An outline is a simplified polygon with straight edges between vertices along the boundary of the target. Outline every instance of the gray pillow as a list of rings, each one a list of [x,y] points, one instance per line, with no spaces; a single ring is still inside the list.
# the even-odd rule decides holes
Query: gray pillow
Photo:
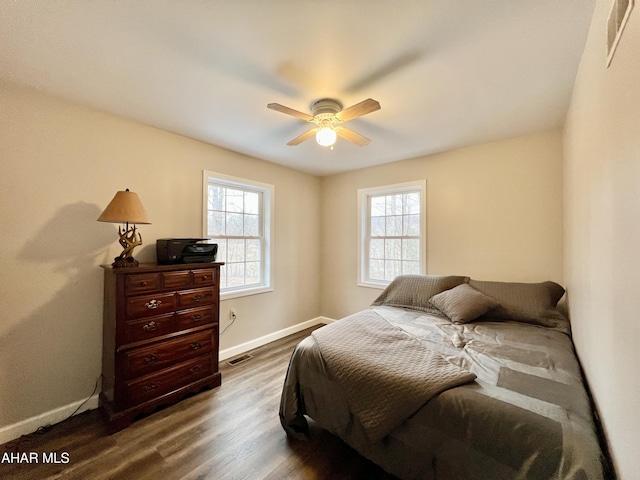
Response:
[[[436,314],[440,314],[439,310],[429,303],[429,299],[437,294],[467,282],[470,277],[458,276],[416,275],[401,275],[394,279],[372,304],[372,306],[378,306],[382,305],[412,309]]]
[[[471,279],[469,285],[496,300],[500,305],[481,316],[481,320],[511,320],[567,330],[569,321],[557,310],[557,304],[565,292],[564,288],[556,283],[549,281],[538,283],[526,283],[479,281]]]
[[[465,283],[431,297],[430,302],[450,319],[454,323],[460,324],[470,322],[500,305],[497,301]]]

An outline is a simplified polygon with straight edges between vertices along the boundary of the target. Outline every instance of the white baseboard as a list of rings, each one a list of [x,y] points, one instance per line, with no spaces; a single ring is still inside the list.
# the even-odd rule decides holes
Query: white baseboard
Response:
[[[219,360],[225,360],[236,356],[274,341],[296,333],[319,324],[326,324],[331,323],[336,320],[325,317],[318,317],[301,323],[272,333],[238,345],[219,351]]]
[[[98,408],[99,395],[95,394],[87,400],[81,400],[27,419],[17,423],[0,428],[0,445],[18,438],[23,435],[33,433],[43,426],[56,424],[66,419],[73,414],[78,414],[88,410]]]
[[[96,409],[99,405],[98,393],[86,400],[81,400],[29,418],[11,425],[0,427],[0,445],[28,434],[33,433],[43,426],[56,424],[66,419],[73,414],[78,414],[88,410]],[[221,361],[241,354],[287,336],[319,324],[328,324],[336,320],[325,317],[317,317],[307,321],[272,333],[227,349],[220,351],[219,356]]]

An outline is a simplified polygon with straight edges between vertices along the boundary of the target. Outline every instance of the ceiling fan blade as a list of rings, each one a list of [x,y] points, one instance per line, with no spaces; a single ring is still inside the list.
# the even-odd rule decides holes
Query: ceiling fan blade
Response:
[[[380,109],[381,107],[379,102],[370,98],[365,100],[343,110],[337,113],[336,116],[340,122],[344,122],[364,115]]]
[[[267,105],[267,108],[299,118],[306,121],[314,121],[314,116],[304,113],[276,103],[271,103]]]
[[[385,79],[403,69],[407,68],[419,60],[425,53],[420,50],[412,50],[406,52],[395,58],[381,65],[366,75],[344,89],[345,93],[353,94],[372,85]]]
[[[344,127],[339,126],[334,128],[337,135],[344,139],[349,141],[361,147],[368,145],[371,140],[351,130]]]
[[[312,137],[313,137],[318,130],[318,128],[314,128],[300,135],[289,142],[286,144],[290,146],[295,146]]]

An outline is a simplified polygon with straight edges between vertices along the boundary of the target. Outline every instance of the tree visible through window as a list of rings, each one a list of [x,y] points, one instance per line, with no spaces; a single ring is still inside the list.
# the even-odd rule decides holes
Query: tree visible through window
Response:
[[[270,286],[271,282],[269,275],[270,267],[270,209],[273,187],[205,171],[205,235],[219,245],[217,260],[226,263],[221,269],[221,294],[232,292],[240,292],[257,293],[252,290]]]

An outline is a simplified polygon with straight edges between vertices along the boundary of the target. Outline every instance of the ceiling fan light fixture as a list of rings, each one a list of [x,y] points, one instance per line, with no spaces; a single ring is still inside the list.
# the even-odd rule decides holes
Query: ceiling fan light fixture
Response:
[[[333,148],[338,135],[342,138],[362,148],[370,143],[369,139],[351,130],[340,125],[340,124],[378,110],[381,108],[379,102],[369,98],[343,110],[342,103],[334,99],[324,98],[311,103],[312,115],[275,103],[267,103],[267,108],[287,114],[316,125],[316,127],[308,130],[286,144],[290,146],[295,146],[311,138],[315,135],[317,143],[322,146]]]
[[[316,140],[319,145],[327,147],[328,146],[332,146],[336,141],[337,136],[335,130],[330,127],[323,127],[318,130],[316,134]]]

